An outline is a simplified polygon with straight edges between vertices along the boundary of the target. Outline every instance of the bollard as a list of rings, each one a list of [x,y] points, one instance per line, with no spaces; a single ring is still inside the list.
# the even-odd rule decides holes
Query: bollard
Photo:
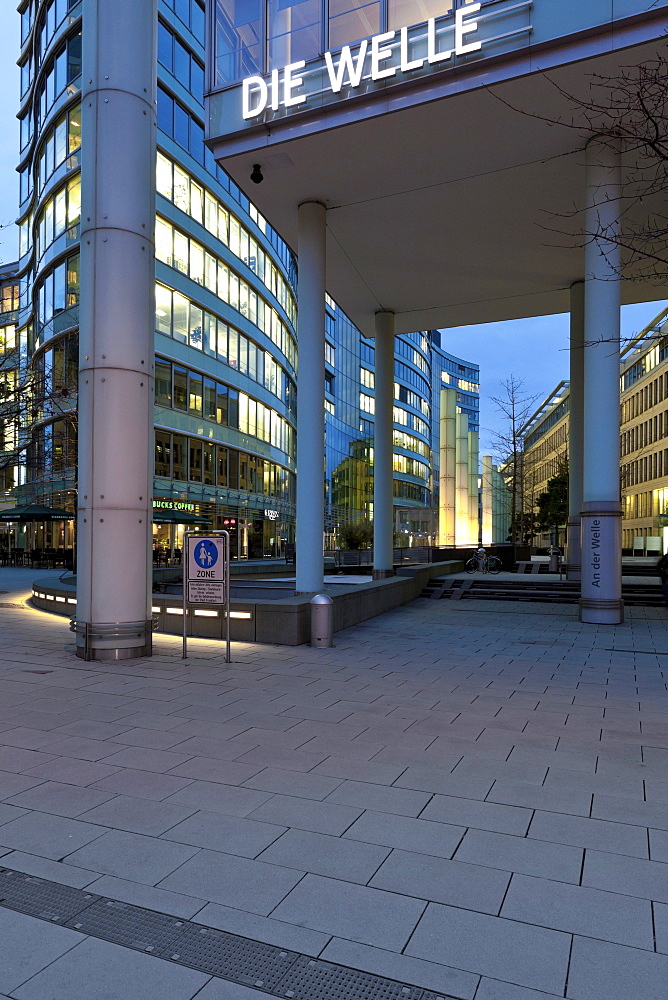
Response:
[[[333,601],[328,595],[316,595],[310,600],[311,610],[311,647],[331,647],[333,643]]]
[[[561,553],[558,547],[554,546],[549,549],[549,555],[550,559],[549,564],[549,571],[555,573],[560,571],[560,563]]]

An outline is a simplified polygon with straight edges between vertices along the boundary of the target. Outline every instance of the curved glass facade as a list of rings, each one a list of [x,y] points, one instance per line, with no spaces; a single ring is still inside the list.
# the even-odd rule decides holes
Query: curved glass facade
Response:
[[[177,520],[180,509],[207,517],[216,528],[233,516],[237,525],[231,553],[238,558],[279,555],[294,536],[296,369],[296,266],[292,253],[215,162],[203,145],[204,0],[159,0],[156,268],[156,376],[154,504],[162,521]],[[20,237],[18,337],[40,388],[32,417],[32,442],[26,453],[18,498],[74,507],[76,486],[76,410],[77,402],[81,143],[80,86],[82,42],[82,4],[71,0],[29,0],[20,5],[22,28],[21,68]],[[157,546],[178,547],[181,527],[161,524],[154,527]]]

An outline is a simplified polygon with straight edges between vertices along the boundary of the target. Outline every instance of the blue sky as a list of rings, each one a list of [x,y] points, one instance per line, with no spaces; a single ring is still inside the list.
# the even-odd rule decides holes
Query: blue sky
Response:
[[[523,380],[526,395],[538,395],[541,401],[562,380],[568,377],[568,318],[565,314],[510,322],[458,328],[447,332],[443,339],[443,349],[481,365],[481,449],[489,451],[493,428],[498,422],[497,410],[489,397],[502,395],[501,383],[511,375]],[[11,223],[15,217],[18,200],[18,177],[15,168],[18,157],[18,125],[15,116],[19,100],[19,76],[16,60],[19,49],[20,22],[12,0],[4,0],[10,9],[3,11],[0,38],[0,164],[0,223]],[[652,320],[667,303],[654,302],[623,308],[622,313],[622,333],[626,338],[638,332]],[[11,261],[17,257],[17,231],[12,225],[0,231],[0,261]]]

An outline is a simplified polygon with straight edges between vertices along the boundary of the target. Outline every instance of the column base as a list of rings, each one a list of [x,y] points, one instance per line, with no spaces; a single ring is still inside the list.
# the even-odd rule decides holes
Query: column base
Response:
[[[581,516],[581,582],[580,619],[583,623],[610,625],[622,624],[624,617],[622,595],[621,562],[621,504],[617,501],[592,501],[584,504]]]
[[[87,661],[117,661],[152,656],[153,621],[149,620],[145,622],[131,623],[87,623],[72,621],[71,629],[76,635],[76,655]]]
[[[387,579],[395,576],[395,572],[394,569],[378,569],[374,568],[372,572],[372,577],[374,581],[377,580]]]

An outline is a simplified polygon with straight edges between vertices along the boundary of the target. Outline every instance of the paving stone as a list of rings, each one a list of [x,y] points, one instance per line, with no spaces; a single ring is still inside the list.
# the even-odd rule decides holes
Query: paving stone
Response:
[[[81,817],[86,821],[100,824],[109,828],[156,836],[166,832],[184,820],[195,811],[192,807],[186,807],[175,804],[129,796],[119,795],[87,812]]]
[[[97,895],[179,917],[189,919],[195,916],[205,905],[205,901],[185,894],[171,892],[141,883],[106,875],[100,876],[95,875],[94,880],[87,883],[89,889]],[[85,873],[89,876],[94,873]]]
[[[662,862],[668,862],[668,832],[661,830],[652,830],[649,831],[650,845],[650,856],[652,860]]]
[[[510,879],[510,874],[480,866],[402,851],[394,850],[370,882],[371,886],[419,898],[494,914],[498,913]]]
[[[39,764],[46,763],[54,759],[54,756],[45,753],[13,747],[6,747],[0,746],[0,770],[12,772],[23,772]]]
[[[653,906],[655,927],[656,943],[656,950],[661,953],[668,954],[668,905],[660,903],[654,903]]]
[[[301,750],[289,750],[266,746],[262,746],[241,755],[237,759],[240,765],[257,765],[252,773],[257,773],[261,767],[276,767],[290,770],[306,772],[310,771],[316,766],[324,761],[328,754]]]
[[[465,832],[465,828],[418,819],[367,810],[344,833],[343,838],[416,852],[420,854],[446,858],[452,857]]]
[[[64,725],[60,725],[55,731],[63,734],[67,736],[72,736],[83,737],[98,740],[103,740],[110,739],[129,729],[133,728],[133,726],[120,723],[112,724],[81,720]]]
[[[312,832],[329,834],[339,836],[361,815],[362,809],[347,806],[280,795],[276,795],[250,814],[250,818],[264,822],[271,822],[288,827],[294,827]]]
[[[104,827],[38,812],[30,812],[13,821],[0,826],[0,845],[55,860],[59,860],[104,835],[106,831]]]
[[[266,768],[244,783],[244,787],[301,797],[322,800],[342,784],[342,779],[326,776],[321,774],[297,772],[271,768]]]
[[[178,746],[188,740],[188,735],[183,733],[180,728],[162,731],[151,728],[135,728],[123,733],[108,742],[117,743],[126,746],[133,746],[163,750]],[[176,752],[184,752],[182,749]]]
[[[76,888],[85,888],[98,877],[97,873],[71,866],[62,862],[55,861],[19,851],[12,851],[2,856],[2,863],[5,867],[54,882]]]
[[[115,774],[120,769],[100,762],[93,762],[72,758],[62,757],[30,769],[30,773],[40,778],[64,783],[83,786],[91,785]]]
[[[532,815],[531,810],[513,806],[502,805],[457,797],[436,795],[422,812],[419,818],[496,832],[514,834],[521,836],[526,834]]]
[[[160,1000],[191,1000],[211,978],[206,975],[105,941],[88,938],[15,991],[16,1000],[51,1000],[62,997],[72,1000],[107,1000],[111,997],[126,998],[147,996],[160,997]]]
[[[0,959],[0,989],[7,994],[12,993],[30,978],[71,949],[77,946],[83,939],[81,935],[74,931],[6,909],[0,909],[0,940],[2,944],[2,955]]]
[[[192,858],[160,882],[158,887],[186,894],[193,894],[205,900],[267,916],[302,878],[302,873],[257,861],[202,849]]]
[[[578,883],[582,865],[583,849],[564,845],[533,841],[526,838],[469,829],[455,854],[455,860],[470,862],[476,864],[565,882]]]
[[[668,980],[668,957],[637,949],[576,936],[573,940],[573,945],[566,996],[575,1000],[665,1000]]]
[[[592,817],[644,827],[652,827],[656,829],[668,830],[668,803],[648,802],[640,802],[633,798],[595,794],[593,800]]]
[[[259,859],[268,862],[317,874],[366,884],[391,852],[386,848],[300,830],[289,830],[262,853]]]
[[[60,738],[59,734],[55,734],[41,730],[33,729],[26,727],[19,727],[12,729],[4,729],[2,733],[2,738],[0,744],[4,746],[34,750],[38,750],[50,744],[59,742]]]
[[[476,996],[476,1000],[562,1000],[556,995],[534,990],[519,986],[501,982],[497,980],[482,978]]]
[[[286,832],[286,827],[239,817],[232,817],[200,811],[170,829],[161,839],[169,840],[249,858],[256,857]]]
[[[501,911],[501,916],[537,925],[635,947],[653,950],[654,946],[651,905],[649,901],[547,879],[514,875]]]
[[[43,783],[45,779],[15,773],[5,772],[0,772],[0,799],[8,799],[19,793]]]
[[[267,994],[263,991],[256,990],[236,983],[224,981],[213,978],[210,981],[197,996],[197,1000],[266,1000]]]
[[[114,794],[85,787],[48,781],[44,781],[38,785],[16,795],[7,801],[14,805],[62,816],[73,818],[113,798]]]
[[[469,778],[487,778],[488,776],[529,782],[541,785],[545,779],[548,771],[547,765],[513,764],[509,762],[492,760],[483,761],[471,756],[465,757],[458,765],[454,773],[458,776]]]
[[[533,989],[563,996],[565,987],[571,940],[569,935],[467,910],[430,903],[406,949],[407,954],[430,960],[438,953],[441,962],[463,970]]]
[[[104,833],[95,842],[69,854],[66,859],[68,864],[90,869],[98,872],[153,885],[198,853],[194,848],[132,833],[117,831],[104,832],[102,827],[92,828]]]
[[[209,903],[197,914],[196,922],[245,937],[315,957],[319,956],[323,949],[330,939],[328,934],[302,927],[250,912],[214,903]]]
[[[360,761],[332,755],[310,772],[315,775],[320,774],[342,779],[350,779],[379,784],[392,785],[405,769],[402,765],[395,765],[373,761]]]
[[[438,964],[432,961],[428,962],[340,938],[333,938],[322,953],[321,959],[401,982],[418,986],[464,1000],[471,1000],[475,993],[478,982],[478,976]]]
[[[520,782],[515,782],[499,779],[494,784],[485,801],[525,807],[533,809],[577,815],[589,817],[593,793],[580,789],[546,788],[538,785]]]
[[[254,749],[258,746],[258,740],[245,740],[242,736],[238,741],[214,739],[198,736],[191,736],[174,748],[174,752],[186,754],[190,757],[202,757],[221,760],[233,760]]]
[[[417,817],[431,799],[431,793],[425,793],[411,790],[346,780],[337,787],[327,798],[327,802],[373,809],[377,811],[412,817]]]
[[[393,951],[400,951],[407,942],[425,907],[424,902],[384,891],[315,875],[306,875],[271,914],[274,918]]]
[[[528,834],[529,838],[628,855],[643,858],[648,858],[647,834],[644,829],[623,824],[552,813],[537,812],[534,815]]]
[[[186,762],[172,769],[170,775],[222,783],[230,785],[241,784],[251,778],[263,769],[263,765],[228,761],[219,759],[200,757],[194,757]]]
[[[611,892],[617,892],[632,896],[668,903],[668,865],[650,860],[643,860],[617,854],[606,853],[587,849],[585,853],[585,860],[581,884]]]
[[[126,769],[120,769],[115,773],[94,783],[94,788],[155,800],[162,800],[191,784],[191,779],[183,777]]]
[[[271,794],[244,787],[233,786],[220,783],[200,781],[195,780],[170,796],[168,802],[231,816],[245,816],[271,798]]]
[[[106,741],[89,739],[81,737],[64,737],[59,733],[60,739],[50,744],[54,748],[48,752],[64,757],[68,757],[95,762],[107,757],[118,750],[118,744],[107,743]]]

